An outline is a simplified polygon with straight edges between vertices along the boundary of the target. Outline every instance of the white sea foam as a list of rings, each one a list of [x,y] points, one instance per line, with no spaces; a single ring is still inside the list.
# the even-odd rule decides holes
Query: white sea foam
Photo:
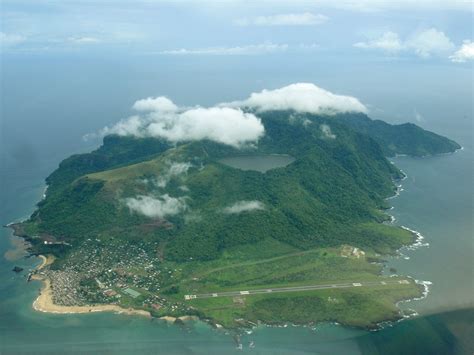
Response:
[[[46,198],[48,189],[49,186],[47,185],[44,189],[43,191],[42,198],[44,200]]]
[[[400,171],[403,175],[403,176],[400,181],[402,181],[406,179],[407,179],[408,176],[403,170],[399,169]]]
[[[401,303],[406,303],[414,301],[416,301],[424,299],[428,296],[429,290],[430,292],[429,287],[433,283],[431,281],[418,280],[414,280],[416,284],[423,285],[423,289],[421,297],[417,297],[410,299],[398,301],[396,305],[398,309]],[[419,314],[416,310],[410,309],[406,309],[405,312],[410,311],[409,315],[405,313],[401,316],[404,317],[398,321],[398,322],[408,318],[412,318],[418,316]]]
[[[399,185],[397,185],[397,189],[395,190],[394,195],[386,198],[386,200],[390,200],[399,196],[402,191],[404,191],[404,189],[403,189],[401,184]]]
[[[424,242],[424,236],[419,232],[402,225],[401,228],[402,228],[416,235],[416,238],[414,243],[408,246],[404,247],[405,250],[413,250],[417,249],[421,247],[429,247],[429,243],[428,242]]]
[[[421,296],[420,297],[411,299],[411,301],[415,301],[425,299],[428,295],[430,291],[430,287],[433,283],[431,281],[421,280],[415,280],[416,283],[422,285],[423,285],[424,289]]]

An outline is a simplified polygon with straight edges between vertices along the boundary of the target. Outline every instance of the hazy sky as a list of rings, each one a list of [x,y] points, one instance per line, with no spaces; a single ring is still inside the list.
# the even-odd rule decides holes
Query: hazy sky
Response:
[[[395,60],[449,61],[455,63],[467,62],[474,57],[473,34],[473,2],[469,0],[384,0],[333,1],[329,0],[258,1],[230,0],[211,1],[109,0],[2,0],[1,20],[2,26],[0,37],[3,53],[19,52],[37,54],[42,52],[105,53],[113,52],[117,55],[203,56],[218,55],[276,55],[284,53],[300,53],[306,55],[388,57]]]

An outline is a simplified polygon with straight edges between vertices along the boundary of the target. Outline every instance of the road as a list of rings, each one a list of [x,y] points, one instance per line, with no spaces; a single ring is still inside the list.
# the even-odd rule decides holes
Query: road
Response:
[[[298,286],[290,287],[272,288],[248,290],[237,291],[233,291],[210,293],[190,295],[185,295],[185,300],[200,299],[205,298],[228,297],[243,296],[261,294],[306,291],[326,289],[334,289],[345,288],[360,287],[381,286],[393,284],[409,284],[409,280],[396,280],[392,281],[388,280],[386,281],[372,281],[364,282],[342,283],[336,283],[321,285],[316,285]]]

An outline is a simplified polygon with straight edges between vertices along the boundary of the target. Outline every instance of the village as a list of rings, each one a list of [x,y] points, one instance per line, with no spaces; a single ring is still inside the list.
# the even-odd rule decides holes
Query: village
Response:
[[[51,284],[53,302],[58,305],[65,306],[80,306],[100,304],[111,304],[133,309],[145,309],[157,315],[181,313],[187,310],[182,304],[171,302],[160,295],[160,287],[167,284],[173,280],[173,274],[178,270],[171,270],[163,266],[162,262],[157,254],[157,245],[151,245],[143,243],[133,244],[120,244],[114,243],[105,245],[98,239],[86,239],[81,248],[76,249],[58,263],[50,267],[37,271],[37,276],[49,279]]]

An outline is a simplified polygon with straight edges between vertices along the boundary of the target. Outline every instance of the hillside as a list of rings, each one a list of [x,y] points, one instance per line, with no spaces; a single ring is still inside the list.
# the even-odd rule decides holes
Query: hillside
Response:
[[[372,120],[368,117],[362,114],[347,114],[338,116],[339,120],[356,131],[370,136],[378,142],[381,146],[385,155],[391,157],[396,155],[425,156],[438,154],[449,153],[461,148],[459,144],[447,138],[425,130],[412,123],[407,123],[396,125],[392,125],[380,120]]]
[[[370,266],[369,261],[380,261],[380,254],[390,254],[413,241],[414,236],[405,230],[382,223],[389,218],[382,210],[388,207],[384,200],[395,193],[394,180],[401,178],[403,174],[384,157],[412,149],[402,144],[392,145],[392,141],[401,142],[399,127],[386,124],[379,130],[380,123],[357,116],[354,120],[364,122],[364,132],[358,123],[348,123],[348,116],[320,116],[284,111],[272,111],[259,114],[266,132],[256,145],[238,148],[205,140],[186,142],[173,146],[162,140],[113,136],[106,137],[102,146],[92,153],[73,156],[67,159],[47,179],[48,193],[28,222],[15,226],[16,233],[28,239],[35,254],[53,254],[59,259],[50,267],[57,272],[68,270],[80,275],[75,287],[81,290],[78,302],[111,302],[97,287],[92,275],[104,275],[102,270],[115,270],[105,279],[117,293],[121,284],[128,284],[148,296],[137,303],[129,297],[122,298],[119,304],[148,309],[145,305],[157,301],[165,307],[157,314],[163,314],[165,310],[187,314],[191,310],[182,301],[185,294],[191,292],[274,285],[297,285],[339,280],[377,280],[382,266]],[[376,290],[384,305],[362,324],[350,319],[347,324],[372,326],[379,321],[399,317],[393,302],[420,294],[418,287],[411,281],[399,290]],[[246,319],[265,319],[280,322],[271,310],[279,303],[295,309],[294,301],[303,304],[318,296],[310,292],[275,298],[254,298],[259,305],[256,309],[251,302],[239,315]],[[263,172],[234,168],[221,162],[222,158],[236,157],[277,156],[283,154],[293,158],[289,164]],[[417,155],[424,153],[431,154],[458,147],[455,143],[415,126],[411,131],[410,143]],[[207,301],[195,300],[192,311],[230,326],[235,325],[230,313],[215,313]],[[213,270],[232,269],[242,260],[255,261],[259,268],[241,268],[239,275],[214,274]],[[358,313],[373,312],[373,294],[363,292],[359,297]],[[343,312],[336,316],[330,306],[325,313],[314,308],[314,320],[344,319]],[[356,297],[353,292],[333,291],[340,297]],[[144,266],[149,264],[155,272],[152,277]],[[312,257],[302,259],[301,255],[309,252]],[[91,265],[91,255],[97,255]]]

